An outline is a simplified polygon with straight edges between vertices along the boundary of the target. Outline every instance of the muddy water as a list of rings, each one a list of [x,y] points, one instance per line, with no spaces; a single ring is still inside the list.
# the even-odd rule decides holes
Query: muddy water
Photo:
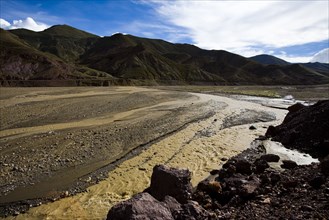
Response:
[[[215,111],[215,115],[209,118],[189,125],[181,131],[169,136],[154,144],[137,156],[124,162],[109,173],[109,177],[105,180],[96,185],[89,187],[86,193],[83,193],[54,202],[30,209],[27,213],[12,217],[6,219],[104,219],[111,206],[120,201],[127,199],[132,195],[143,190],[148,186],[153,166],[157,164],[166,164],[170,166],[190,169],[193,174],[192,182],[194,185],[208,175],[210,170],[214,169],[218,169],[218,165],[222,163],[220,158],[233,156],[248,147],[250,142],[256,137],[265,133],[266,126],[275,124],[279,124],[285,115],[286,111],[278,109],[274,109],[263,106],[256,103],[245,102],[223,97],[200,94],[193,94],[199,97],[199,101],[204,102],[213,103],[209,107]],[[252,124],[258,128],[255,130],[248,130],[250,124],[246,124],[222,129],[224,119],[234,114],[237,115],[246,109],[251,110],[270,112],[276,116],[277,120],[273,122],[262,122]],[[223,102],[227,104],[223,110]]]

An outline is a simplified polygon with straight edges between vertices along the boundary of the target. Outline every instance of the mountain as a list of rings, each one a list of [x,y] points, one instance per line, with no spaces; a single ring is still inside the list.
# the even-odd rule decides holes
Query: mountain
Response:
[[[36,32],[23,29],[18,29],[9,31],[1,30],[0,80],[4,81],[13,80],[63,80],[101,80],[95,84],[89,82],[84,84],[103,85],[102,81],[107,81],[104,85],[111,83],[118,84],[143,84],[147,83],[158,84],[242,84],[316,84],[329,82],[329,76],[298,64],[288,65],[264,65],[247,58],[221,50],[204,50],[190,44],[173,44],[160,39],[152,39],[142,38],[130,35],[116,34],[109,37],[100,37],[74,28],[66,25],[57,25],[40,32]]]
[[[289,65],[290,63],[284,60],[271,55],[261,54],[263,55],[258,55],[248,58],[251,60],[267,65]]]
[[[249,59],[265,65],[278,65],[282,66],[291,65],[291,63],[271,55],[262,54],[264,55],[259,55],[251,57]],[[314,71],[323,75],[329,76],[329,63],[312,62],[314,63],[308,62],[310,63],[297,63],[300,65],[310,70],[310,71]]]
[[[10,81],[23,81],[44,80],[48,81],[55,80],[61,80],[60,85],[63,85],[64,80],[75,79],[98,79],[94,76],[103,76],[110,79],[114,77],[110,75],[100,71],[89,69],[88,67],[78,66],[64,61],[53,54],[43,52],[37,49],[11,32],[0,29],[0,80],[2,85],[6,85]],[[25,30],[17,30],[26,33],[31,31]],[[30,33],[39,36],[36,32],[32,32]]]
[[[55,25],[45,30],[40,32],[36,32],[24,29],[20,29],[10,30],[10,32],[14,34],[34,47],[39,50],[43,52],[51,53],[68,62],[74,62],[78,60],[80,55],[82,55],[99,37],[95,35],[82,31],[66,25]]]

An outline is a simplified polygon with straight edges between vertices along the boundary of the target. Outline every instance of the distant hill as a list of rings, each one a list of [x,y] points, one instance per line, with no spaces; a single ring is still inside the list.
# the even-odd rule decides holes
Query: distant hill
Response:
[[[271,55],[261,54],[263,55],[257,55],[249,58],[249,59],[263,64],[270,65],[289,65],[290,63],[284,60]]]
[[[242,84],[316,84],[329,82],[329,76],[312,68],[297,64],[273,65],[265,65],[260,62],[221,50],[204,50],[190,44],[174,44],[158,39],[150,39],[137,37],[130,35],[116,34],[109,37],[100,37],[74,28],[66,25],[57,25],[41,32],[37,32],[21,29],[6,31],[1,29],[1,57],[0,78],[2,82],[10,80],[34,80],[45,79],[52,80],[59,79],[63,80],[72,79],[80,80],[84,79],[109,80],[118,84],[133,82],[139,84],[147,83],[158,84],[231,84],[237,85]],[[279,59],[270,58],[278,63]]]
[[[291,65],[291,63],[281,59],[274,56],[263,54],[264,55],[259,55],[251,57],[249,59],[265,65],[278,65],[282,66]],[[304,67],[310,70],[324,75],[329,76],[329,64],[327,63],[322,63],[316,62],[312,63],[311,62],[307,63],[297,63]]]

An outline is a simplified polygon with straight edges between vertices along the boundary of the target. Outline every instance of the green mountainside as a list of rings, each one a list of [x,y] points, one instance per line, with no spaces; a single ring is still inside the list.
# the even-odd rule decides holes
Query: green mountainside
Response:
[[[0,80],[3,85],[8,85],[10,81],[47,80],[81,80],[90,80],[109,81],[105,83],[82,83],[82,85],[137,84],[232,84],[320,84],[329,82],[328,74],[298,64],[286,65],[266,65],[226,51],[218,50],[204,50],[190,44],[174,44],[158,39],[150,39],[137,37],[130,35],[116,34],[109,37],[100,37],[74,28],[66,25],[56,25],[40,32],[36,32],[23,29],[7,31],[1,29],[0,36],[0,45],[1,49],[0,60]],[[79,81],[74,85],[81,85]]]

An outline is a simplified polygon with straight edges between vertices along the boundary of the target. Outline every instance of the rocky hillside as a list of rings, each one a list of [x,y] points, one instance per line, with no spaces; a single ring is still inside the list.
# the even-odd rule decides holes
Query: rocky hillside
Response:
[[[281,66],[277,65],[264,65],[238,55],[219,50],[204,50],[190,44],[174,44],[162,40],[141,38],[130,35],[116,34],[110,37],[100,37],[74,28],[66,25],[57,25],[40,32],[36,32],[23,29],[6,31],[1,29],[1,33],[0,79],[2,84],[9,84],[13,81],[44,80],[67,80],[71,79],[96,80],[106,80],[112,83],[133,80],[141,83],[164,84],[257,84],[323,84],[329,82],[329,76],[320,71],[314,70],[298,64]]]
[[[2,29],[0,29],[0,81],[2,85],[22,85],[22,81],[30,82],[37,81],[42,81],[46,83],[41,85],[63,85],[67,84],[69,80],[74,80],[72,85],[76,85],[78,79],[98,79],[98,77],[103,77],[103,79],[112,80],[113,78],[111,75],[104,72],[91,69],[87,67],[75,65],[71,63],[66,62],[62,59],[54,54],[42,52],[27,42],[21,39],[16,35]]]
[[[262,142],[266,137],[261,137],[255,146],[244,151],[226,162],[221,169],[211,171],[209,177],[198,184],[197,188],[193,191],[190,183],[191,173],[187,170],[175,169],[160,165],[154,167],[150,187],[143,192],[134,196],[130,199],[112,207],[107,216],[107,220],[118,219],[134,220],[141,219],[191,220],[234,219],[327,219],[329,215],[329,156],[327,151],[315,146],[312,152],[321,152],[322,158],[319,163],[313,163],[309,165],[298,165],[295,161],[281,159],[277,154],[267,154]],[[309,130],[318,126],[323,129],[328,121],[325,113],[329,110],[328,101],[318,103],[312,107],[303,107],[298,105],[290,108],[290,112],[282,124],[275,129],[277,135],[285,129],[295,131],[290,125],[295,125],[296,117],[302,125],[296,129],[301,136],[305,135],[309,138],[292,139],[291,143],[313,147],[312,143],[326,141],[328,137],[327,132],[321,132],[317,135],[309,135]]]

